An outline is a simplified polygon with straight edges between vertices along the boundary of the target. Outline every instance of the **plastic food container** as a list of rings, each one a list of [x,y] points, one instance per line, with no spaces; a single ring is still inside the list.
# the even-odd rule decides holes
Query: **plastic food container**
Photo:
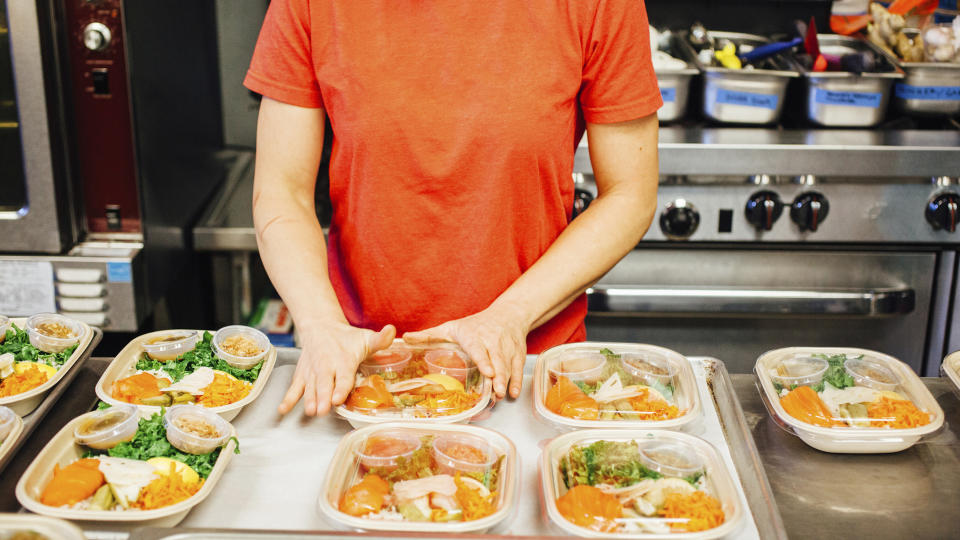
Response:
[[[6,407],[0,407],[0,462],[2,462],[4,457],[14,448],[23,430],[24,425],[22,419],[18,416],[10,409]]]
[[[232,426],[220,416],[204,407],[195,405],[178,405],[167,409],[164,416],[164,423],[167,433],[167,440],[176,448],[186,453],[198,455],[206,454],[221,446],[232,436],[233,430]],[[197,431],[209,430],[211,433],[201,433]]]
[[[268,338],[263,332],[243,325],[231,325],[218,330],[212,340],[213,348],[217,356],[233,367],[240,369],[250,369],[263,359],[272,348]],[[249,340],[259,352],[252,354],[234,354],[230,349],[230,340],[238,339]]]
[[[905,74],[903,81],[897,82],[894,88],[894,104],[900,111],[913,116],[951,116],[960,113],[960,64],[947,62],[902,62],[897,58],[887,55]],[[904,34],[911,38],[920,32],[916,29],[904,30]]]
[[[51,507],[40,502],[41,493],[52,478],[54,465],[65,466],[81,458],[88,448],[75,443],[74,431],[84,418],[79,416],[63,427],[37,455],[17,483],[15,494],[21,505],[32,512],[46,516],[76,521],[93,522],[90,526],[99,529],[121,529],[127,533],[132,527],[172,527],[184,519],[191,509],[209,496],[218,483],[234,453],[236,443],[229,440],[220,453],[214,467],[199,491],[191,497],[173,505],[152,510],[118,511],[81,510],[62,507]],[[231,426],[231,436],[236,435]]]
[[[398,422],[368,426],[351,432],[342,439],[336,449],[322,481],[318,506],[320,514],[330,523],[338,528],[371,531],[391,531],[407,533],[420,532],[432,532],[449,534],[466,533],[482,533],[506,520],[516,505],[517,490],[520,471],[516,450],[512,442],[498,432],[474,426],[456,425],[419,425]],[[436,438],[458,436],[476,438],[485,442],[503,459],[499,463],[499,485],[497,489],[496,510],[489,516],[471,521],[427,522],[401,520],[382,520],[351,516],[338,510],[342,495],[364,475],[356,452],[366,444],[367,439],[383,433],[403,432],[419,439],[428,436]]]
[[[684,33],[683,45],[703,76],[703,112],[705,116],[719,122],[739,124],[768,124],[776,122],[781,116],[787,86],[790,79],[799,77],[799,73],[791,62],[783,55],[774,56],[768,61],[777,69],[742,69],[738,70],[704,65],[698,60]],[[768,39],[758,35],[730,32],[711,32],[707,34],[714,40],[728,40],[738,45],[748,45],[754,47],[770,43]]]
[[[953,385],[954,392],[960,399],[960,351],[956,351],[946,356],[941,364],[940,371],[941,375],[947,377]]]
[[[540,466],[543,518],[562,534],[598,538],[669,538],[702,539],[732,536],[742,524],[744,513],[736,487],[734,478],[713,446],[702,439],[683,433],[658,430],[641,430],[631,431],[602,429],[604,430],[585,430],[564,434],[548,442],[541,454]],[[634,441],[639,445],[642,460],[645,452],[663,458],[668,451],[697,464],[695,472],[705,472],[705,483],[709,494],[720,501],[724,514],[724,522],[717,527],[703,531],[655,533],[651,532],[601,532],[576,525],[562,516],[557,506],[557,499],[567,492],[567,488],[559,473],[560,460],[574,447],[589,445],[599,441],[627,442]],[[661,518],[642,518],[654,523],[667,523]],[[674,473],[664,468],[664,472]]]
[[[585,342],[557,346],[541,353],[537,358],[534,370],[534,408],[537,415],[555,428],[562,431],[597,428],[622,429],[690,429],[700,417],[701,407],[699,393],[690,363],[685,357],[669,349],[651,345],[639,344],[594,342]],[[598,419],[592,420],[563,416],[547,408],[546,401],[548,393],[558,378],[552,371],[553,366],[579,354],[591,359],[605,349],[612,354],[593,384],[607,384],[616,373],[623,387],[635,385],[652,386],[663,395],[664,386],[672,387],[671,404],[680,409],[677,417],[666,419],[649,419],[644,411],[629,412],[618,409],[619,417],[603,418],[610,415],[603,402],[599,403],[600,411]]]
[[[798,386],[814,386],[820,383],[829,366],[827,360],[806,355],[798,355],[796,356],[783,358],[780,363],[772,368],[771,379],[782,386],[791,389]]]
[[[802,71],[806,83],[807,105],[807,116],[810,121],[823,126],[868,127],[877,125],[884,119],[894,82],[904,78],[903,72],[869,42],[849,37],[829,34],[818,34],[821,53],[839,56],[857,52],[868,51],[873,52],[879,66],[875,72],[867,72],[859,75],[848,72],[820,72]]]
[[[66,521],[54,518],[30,514],[0,513],[0,538],[7,539],[17,538],[16,533],[27,531],[41,535],[51,540],[82,540],[86,539],[81,529]]]
[[[194,330],[188,330],[186,331],[173,331],[154,336],[142,344],[143,350],[150,358],[160,361],[171,361],[194,349],[196,345],[201,339],[200,333]]]
[[[393,346],[386,350],[379,351],[360,364],[359,369],[360,373],[366,376],[375,374],[394,373],[399,373],[409,364],[413,356],[413,352],[405,348],[397,346]]]
[[[600,352],[590,352],[571,350],[558,354],[547,368],[550,376],[550,382],[554,383],[559,377],[564,376],[575,382],[596,383],[602,376],[608,359]]]
[[[78,343],[85,331],[83,323],[58,314],[44,313],[35,315],[27,319],[26,327],[31,345],[44,352],[51,353],[60,352]],[[46,325],[61,325],[68,329],[69,336],[59,337],[48,332]]]
[[[831,453],[886,453],[897,452],[911,447],[925,436],[938,431],[944,423],[944,413],[936,400],[909,366],[890,356],[878,352],[855,348],[831,348],[793,347],[770,351],[759,356],[754,369],[760,394],[772,418],[785,430],[796,435],[813,448]],[[838,426],[834,427],[817,426],[798,419],[787,413],[781,403],[780,395],[771,375],[772,371],[785,359],[800,356],[810,356],[815,355],[846,355],[847,359],[845,363],[846,373],[856,381],[865,374],[879,380],[880,384],[891,384],[887,377],[894,377],[899,383],[895,390],[911,401],[918,408],[930,415],[930,422],[922,426],[909,428],[867,427]],[[853,364],[855,368],[852,372],[846,365],[859,356],[861,361]],[[857,387],[865,387],[880,391],[888,388],[874,388],[857,381]],[[858,372],[856,368],[877,368],[883,368],[872,372],[865,369]]]
[[[882,362],[876,360],[857,358],[851,358],[844,361],[844,368],[851,375],[858,385],[869,387],[882,391],[895,391],[900,384],[900,378]]]
[[[641,446],[640,451],[640,458],[646,467],[665,476],[687,477],[703,471],[703,459],[698,455],[693,447],[673,442],[657,442]]]
[[[417,346],[409,345],[398,339],[385,351],[395,351],[410,352],[412,358],[398,363],[406,362],[403,368],[397,371],[369,373],[380,375],[390,385],[410,379],[423,377],[432,373],[443,373],[464,383],[465,391],[478,393],[481,397],[471,408],[455,414],[443,414],[442,410],[428,410],[419,406],[368,408],[350,407],[346,403],[335,408],[337,414],[348,421],[355,428],[401,420],[427,424],[447,424],[466,423],[486,408],[490,401],[492,392],[492,384],[490,380],[481,376],[470,358],[455,344],[445,343]],[[467,363],[465,369],[449,361],[451,357]],[[428,354],[432,360],[433,364],[427,362]],[[444,362],[437,358],[448,358]]]
[[[12,396],[0,398],[0,406],[6,406],[12,409],[18,416],[23,417],[34,411],[50,391],[77,362],[85,353],[93,338],[95,332],[87,325],[79,321],[70,320],[72,324],[79,325],[80,335],[77,348],[55,374],[44,383],[37,387],[25,392]],[[15,318],[9,321],[26,331],[28,318]]]
[[[440,472],[452,475],[457,471],[472,473],[483,473],[491,469],[498,458],[498,454],[494,448],[482,439],[472,435],[456,434],[445,434],[437,437],[433,443],[432,449],[434,459]]]
[[[105,450],[113,447],[120,443],[132,440],[136,434],[140,418],[139,409],[134,405],[123,405],[90,412],[81,416],[74,433],[76,443],[96,449]]]
[[[419,437],[406,431],[382,431],[375,435],[367,438],[364,443],[356,452],[360,465],[369,470],[374,468],[393,469],[397,467],[399,458],[407,459],[416,451],[420,449],[422,445]]]
[[[201,337],[204,332],[196,330],[166,330],[141,335],[131,341],[120,351],[101,376],[95,388],[98,399],[115,406],[128,404],[113,398],[111,394],[113,382],[132,375],[136,372],[136,365],[143,353],[143,343],[155,337],[182,332],[197,332]],[[263,359],[264,363],[248,395],[235,403],[207,409],[229,421],[236,417],[242,409],[259,397],[265,387],[275,365],[277,357],[277,349],[271,346]],[[160,412],[162,407],[146,405],[136,405],[141,411],[142,416]]]
[[[11,327],[11,322],[10,318],[4,315],[0,315],[0,343],[4,342],[5,340],[7,330]]]

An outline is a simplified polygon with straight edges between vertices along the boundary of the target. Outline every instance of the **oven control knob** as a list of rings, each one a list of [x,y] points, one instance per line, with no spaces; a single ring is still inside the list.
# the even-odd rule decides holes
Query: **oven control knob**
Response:
[[[684,199],[678,199],[668,204],[661,214],[659,222],[662,231],[668,238],[677,239],[682,239],[691,236],[696,230],[700,221],[700,217],[699,213],[693,205]]]
[[[591,192],[584,189],[576,188],[574,194],[572,217],[571,219],[576,217],[585,211],[594,198]]]
[[[753,194],[748,200],[746,204],[745,211],[747,221],[759,230],[766,231],[770,231],[773,225],[781,215],[783,211],[783,204],[778,196],[775,192],[767,190],[763,190]]]
[[[102,51],[109,46],[112,37],[111,32],[107,26],[98,22],[91,22],[83,29],[82,36],[82,40],[85,47],[92,51]]]
[[[937,195],[928,202],[925,212],[926,219],[935,230],[944,230],[951,233],[955,232],[960,212],[957,207],[960,205],[960,195],[953,192],[947,192]]]
[[[790,217],[799,227],[801,231],[807,231],[816,232],[822,222],[826,219],[829,209],[829,205],[825,197],[821,193],[811,191],[801,194],[795,198],[791,206],[790,213]]]

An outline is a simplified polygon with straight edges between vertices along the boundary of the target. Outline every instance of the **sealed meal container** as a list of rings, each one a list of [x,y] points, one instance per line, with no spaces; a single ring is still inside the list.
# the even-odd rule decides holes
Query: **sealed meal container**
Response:
[[[758,358],[755,368],[759,391],[772,418],[782,427],[816,449],[836,453],[886,453],[902,451],[940,429],[944,422],[944,414],[936,400],[909,366],[890,356],[869,350],[852,348],[792,347],[767,352]],[[821,360],[828,363],[826,371],[816,367]]]
[[[81,529],[66,521],[54,518],[30,514],[0,513],[0,539],[9,540],[19,539],[28,540],[43,538],[53,540],[86,540]]]
[[[166,362],[177,362],[176,358],[188,353],[196,353],[198,347],[207,347],[215,363],[218,359],[211,332],[208,340],[204,341],[206,331],[177,329],[158,331],[142,335],[129,342],[117,355],[97,382],[95,389],[98,398],[112,405],[121,405],[129,402],[113,397],[116,390],[115,383],[125,380],[143,371],[137,369],[138,362],[143,361],[142,366],[147,367],[163,366]],[[229,404],[207,407],[211,411],[220,415],[226,420],[230,420],[237,416],[243,408],[255,400],[263,391],[275,365],[277,357],[276,347],[267,345],[266,353],[258,357],[263,363],[255,380],[251,383],[248,393],[240,399]],[[164,343],[185,343],[178,339],[194,335],[200,336],[197,340],[189,343],[189,347],[180,347],[181,354],[171,360],[156,360],[151,353],[157,353],[149,346]],[[197,387],[163,393],[167,395],[179,395],[176,401],[172,398],[166,403],[158,405],[136,403],[144,415],[160,412],[162,406],[167,407],[185,402],[179,398],[194,396],[198,400]],[[157,369],[146,370],[155,375],[167,377],[171,384],[168,389],[175,383],[169,375]],[[229,369],[237,368],[227,364]],[[239,379],[230,375],[234,381]],[[167,341],[166,338],[178,338]]]
[[[492,385],[490,380],[482,376],[471,358],[457,344],[441,343],[426,345],[410,345],[397,338],[389,348],[373,354],[359,365],[355,386],[344,403],[334,410],[356,428],[372,424],[404,420],[434,424],[466,423],[486,408],[491,399]]]
[[[953,386],[955,392],[960,398],[960,351],[955,351],[944,358],[940,368],[941,375],[945,376],[949,379]]]
[[[198,492],[186,499],[169,506],[148,510],[84,510],[66,506],[62,507],[49,506],[41,502],[41,494],[52,478],[55,466],[64,467],[83,457],[88,449],[75,441],[75,431],[86,418],[79,416],[64,426],[36,456],[17,483],[15,493],[20,504],[32,512],[46,516],[63,519],[93,523],[92,527],[109,529],[116,528],[128,529],[132,527],[172,527],[184,519],[191,509],[209,496],[223,474],[236,449],[236,441],[230,440],[222,449],[211,471]],[[232,436],[236,434],[231,425]]]
[[[791,79],[799,77],[799,73],[793,63],[784,54],[776,55],[764,61],[764,65],[770,69],[732,69],[703,64],[696,56],[685,37],[683,43],[703,76],[703,112],[705,116],[718,122],[738,124],[769,124],[778,121],[782,112],[788,83]],[[741,33],[709,31],[707,35],[714,43],[728,41],[739,47],[747,46],[754,48],[771,42],[762,36]]]
[[[847,54],[866,52],[873,54],[877,64],[874,71],[858,74],[842,71],[815,72],[804,70],[803,75],[806,85],[807,119],[822,126],[839,127],[869,127],[877,125],[884,119],[894,83],[904,77],[903,72],[884,54],[867,41],[840,35],[818,34],[821,53],[842,57]]]
[[[732,536],[742,525],[745,512],[733,476],[714,447],[702,439],[683,433],[658,430],[604,430],[578,431],[562,435],[548,442],[541,453],[540,470],[543,519],[562,534],[601,538],[716,538]],[[683,511],[691,506],[700,508],[699,517]]]
[[[61,323],[70,330],[71,334],[77,334],[75,342],[76,348],[59,368],[44,383],[25,392],[6,397],[0,397],[0,406],[6,406],[10,408],[18,415],[22,417],[27,415],[37,408],[50,391],[76,364],[82,356],[86,354],[94,335],[93,329],[83,322],[70,319],[57,315],[53,318],[48,314],[41,317],[33,318],[16,318],[10,319],[10,323],[26,333],[30,344],[34,346],[35,336],[42,335],[38,327],[45,323]],[[61,341],[57,338],[52,339],[58,339],[57,343],[49,343],[41,339],[37,343],[41,345],[41,355],[58,353],[63,349]],[[33,319],[34,335],[29,329]],[[49,347],[51,351],[43,351],[42,347]],[[67,341],[73,340],[72,335]]]
[[[591,428],[660,429],[689,429],[699,419],[701,408],[699,393],[690,362],[682,355],[666,348],[641,344],[587,342],[561,345],[547,350],[538,356],[534,370],[534,407],[537,415],[556,428],[562,430]]]
[[[9,408],[0,406],[0,460],[2,460],[12,449],[16,443],[23,429],[23,420]]]
[[[474,426],[446,424],[422,425],[405,421],[367,426],[347,434],[340,442],[328,466],[318,503],[320,513],[332,524],[341,528],[372,531],[431,532],[451,534],[482,533],[503,524],[515,508],[520,471],[516,450],[512,442],[498,432]],[[370,498],[379,489],[382,496]],[[428,516],[438,521],[421,521]],[[422,478],[424,469],[432,473]]]
[[[950,116],[960,113],[960,64],[948,62],[905,62],[887,53],[888,58],[904,72],[904,79],[894,85],[894,103],[899,110],[911,116]],[[920,32],[915,29],[906,29],[902,32],[909,38],[914,38]]]

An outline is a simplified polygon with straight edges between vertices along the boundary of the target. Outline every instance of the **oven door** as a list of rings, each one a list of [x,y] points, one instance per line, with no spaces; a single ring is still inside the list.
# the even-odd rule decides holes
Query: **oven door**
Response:
[[[588,292],[589,308],[586,331],[590,340],[642,342],[665,346],[686,354],[714,356],[724,361],[731,372],[750,372],[758,356],[767,350],[790,346],[847,346],[873,349],[898,357],[919,372],[923,363],[937,256],[935,252],[904,253],[900,252],[694,249],[637,249],[629,254]]]
[[[4,252],[34,252],[57,253],[64,249],[72,230],[67,194],[58,192],[50,141],[58,138],[59,130],[50,126],[45,88],[52,82],[45,79],[43,58],[51,59],[42,53],[40,25],[47,17],[38,17],[38,2],[15,0],[0,0],[0,233]]]

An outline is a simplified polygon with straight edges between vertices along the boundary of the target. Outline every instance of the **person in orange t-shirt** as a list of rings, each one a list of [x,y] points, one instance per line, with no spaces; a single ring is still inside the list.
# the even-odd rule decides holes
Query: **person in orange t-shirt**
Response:
[[[408,342],[452,341],[460,344],[492,382],[497,398],[519,395],[525,356],[558,344],[584,340],[585,290],[636,245],[654,218],[658,177],[656,111],[662,104],[651,62],[645,6],[641,0],[559,0],[547,2],[449,0],[272,0],[244,85],[264,96],[259,115],[253,210],[259,249],[268,274],[296,322],[304,346],[292,382],[278,410],[285,414],[303,397],[306,415],[324,414],[347,398],[361,360],[390,344],[398,333]],[[586,211],[572,221],[574,152],[585,131],[599,195]],[[333,132],[329,177],[333,214],[327,244],[315,213],[314,192],[327,115]]]

